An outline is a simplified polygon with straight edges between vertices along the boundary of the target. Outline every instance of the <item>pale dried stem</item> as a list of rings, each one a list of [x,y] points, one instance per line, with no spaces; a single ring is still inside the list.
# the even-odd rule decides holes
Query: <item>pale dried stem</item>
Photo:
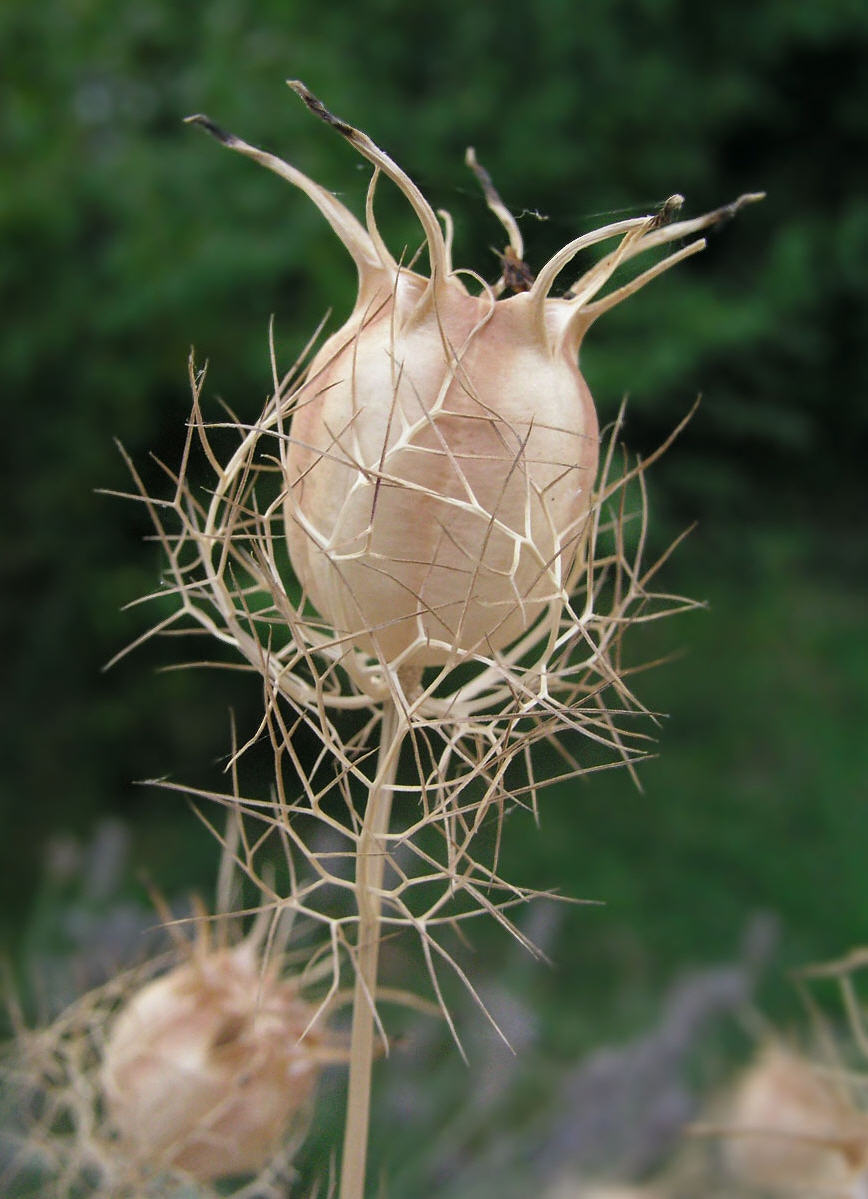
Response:
[[[406,728],[394,701],[387,701],[383,708],[377,771],[370,788],[356,858],[356,898],[358,913],[356,961],[347,1106],[339,1199],[364,1199],[364,1191],[370,1106],[371,1076],[374,1051],[374,1009],[377,984],[384,870],[388,854],[385,838],[389,828],[393,791],[400,751]]]

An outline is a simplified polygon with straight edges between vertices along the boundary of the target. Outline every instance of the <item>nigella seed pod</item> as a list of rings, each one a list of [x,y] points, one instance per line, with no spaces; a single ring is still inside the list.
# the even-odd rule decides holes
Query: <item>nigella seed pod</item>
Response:
[[[182,1170],[202,1181],[259,1170],[279,1144],[293,1117],[309,1099],[321,1068],[315,1034],[300,1039],[311,1019],[311,1007],[300,998],[295,984],[264,969],[248,941],[231,948],[195,953],[191,959],[141,988],[126,1003],[112,1025],[104,1052],[101,1079],[108,1115],[126,1153],[144,1166]]]
[[[600,300],[595,298],[619,266],[640,252],[688,235],[731,214],[749,197],[692,221],[666,224],[682,200],[674,196],[657,215],[622,220],[577,238],[556,253],[534,280],[524,262],[520,231],[473,155],[467,152],[491,207],[509,233],[502,278],[493,286],[451,265],[451,221],[444,231],[436,214],[407,175],[363,133],[331,115],[301,82],[290,83],[312,111],[340,132],[374,167],[363,226],[338,200],[292,166],[217,129],[206,117],[192,117],[221,140],[291,181],[315,202],[355,261],[359,283],[357,300],[347,323],[324,343],[291,400],[291,432],[282,452],[286,540],[294,571],[339,644],[395,667],[453,664],[472,655],[490,659],[547,616],[555,621],[569,595],[592,510],[598,461],[598,425],[593,400],[578,365],[579,344],[593,320],[666,268],[704,246],[702,239],[692,242]],[[400,188],[420,220],[429,262],[428,275],[395,262],[374,219],[374,190],[382,173]],[[560,298],[550,294],[557,277],[580,251],[611,237],[622,240]]]
[[[843,1079],[777,1044],[768,1045],[739,1081],[724,1130],[726,1135],[724,1160],[732,1179],[754,1191],[862,1197],[868,1184],[868,1118],[853,1106],[843,1088]]]
[[[384,660],[425,665],[444,662],[458,651],[488,654],[515,640],[550,602],[560,600],[588,509],[597,466],[598,429],[593,403],[568,346],[548,355],[540,345],[558,333],[554,323],[529,321],[527,295],[496,304],[468,295],[454,276],[425,296],[425,282],[403,276],[388,303],[378,304],[344,346],[326,345],[314,363],[294,418],[287,467],[291,489],[286,515],[287,538],[294,568],[337,633]],[[328,430],[346,428],[342,444],[335,444]]]

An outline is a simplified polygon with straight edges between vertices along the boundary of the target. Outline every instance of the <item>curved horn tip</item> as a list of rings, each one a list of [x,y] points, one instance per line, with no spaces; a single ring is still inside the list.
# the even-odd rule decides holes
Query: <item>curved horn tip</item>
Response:
[[[239,139],[213,122],[207,115],[199,113],[188,116],[183,119],[183,123],[197,125],[201,127],[212,136],[223,144],[229,146],[237,145]]]
[[[729,204],[724,206],[712,215],[722,222],[732,218],[745,206],[749,204],[761,201],[766,198],[766,194],[763,190],[759,192],[745,193],[739,196]]]
[[[309,97],[313,98],[312,94],[303,81],[299,80],[287,79],[285,84],[301,98],[305,100]]]
[[[286,80],[287,86],[299,96],[312,113],[333,127],[344,136],[351,139],[357,136],[357,131],[353,126],[337,117],[314,95],[302,80]]]
[[[665,200],[651,220],[649,231],[653,229],[659,228],[669,223],[681,209],[685,201],[684,196],[679,193],[674,193]]]

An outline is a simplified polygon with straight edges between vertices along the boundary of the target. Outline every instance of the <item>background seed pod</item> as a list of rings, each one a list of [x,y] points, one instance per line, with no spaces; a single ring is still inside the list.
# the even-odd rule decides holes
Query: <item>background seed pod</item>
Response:
[[[131,995],[110,1025],[101,1074],[109,1119],[118,1132],[125,1151],[149,1168],[174,1168],[206,1181],[226,1176],[254,1173],[264,1166],[287,1135],[291,1118],[307,1106],[320,1072],[319,1033],[307,1030],[314,1010],[300,998],[295,984],[262,967],[257,955],[246,942],[232,949],[201,952]]]

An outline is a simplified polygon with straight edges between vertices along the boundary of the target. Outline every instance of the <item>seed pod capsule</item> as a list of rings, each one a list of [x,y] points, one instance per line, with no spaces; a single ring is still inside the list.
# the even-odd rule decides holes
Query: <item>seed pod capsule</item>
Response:
[[[833,1073],[776,1044],[768,1045],[739,1080],[725,1128],[724,1162],[733,1181],[756,1192],[848,1196],[862,1196],[868,1183],[868,1118],[850,1104]]]
[[[344,136],[374,167],[364,227],[335,197],[290,165],[223,132],[204,117],[192,117],[227,145],[267,166],[302,189],[320,209],[355,261],[359,283],[357,300],[347,323],[324,343],[292,400],[292,424],[283,455],[286,539],[293,567],[310,599],[342,645],[393,667],[451,665],[474,655],[491,659],[545,616],[557,619],[581,550],[593,502],[599,442],[596,408],[578,365],[579,344],[593,320],[668,267],[705,246],[696,240],[600,300],[593,299],[619,266],[640,252],[688,235],[731,214],[752,195],[695,220],[665,225],[682,200],[672,196],[660,214],[618,221],[571,241],[533,279],[524,263],[520,232],[471,151],[467,153],[491,207],[509,233],[503,276],[493,288],[479,279],[475,294],[466,286],[473,273],[452,270],[449,234],[411,179],[369,137],[334,116],[298,81],[290,85],[312,111]],[[374,191],[381,172],[400,188],[421,222],[430,268],[428,276],[396,263],[378,231],[373,212]],[[622,240],[559,299],[549,294],[559,274],[580,251],[611,237]],[[503,296],[506,285],[523,289]]]
[[[102,1086],[110,1119],[131,1158],[149,1166],[179,1169],[202,1181],[259,1170],[281,1141],[291,1120],[310,1097],[321,1067],[314,1036],[300,1041],[312,1014],[292,983],[262,971],[256,954],[246,941],[233,948],[196,953],[190,960],[142,987],[124,1006],[111,1028],[103,1059]]]

